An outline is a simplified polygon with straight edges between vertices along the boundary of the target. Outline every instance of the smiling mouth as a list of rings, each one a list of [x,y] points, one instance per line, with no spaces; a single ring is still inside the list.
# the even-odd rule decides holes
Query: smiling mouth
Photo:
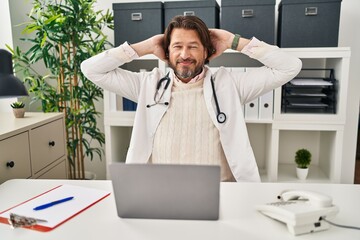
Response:
[[[193,60],[178,60],[177,63],[183,65],[190,65],[196,62]]]

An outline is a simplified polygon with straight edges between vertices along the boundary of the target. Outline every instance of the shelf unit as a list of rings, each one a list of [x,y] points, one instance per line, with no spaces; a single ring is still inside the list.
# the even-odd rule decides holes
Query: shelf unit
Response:
[[[246,120],[249,136],[259,168],[262,181],[267,182],[296,182],[301,180],[296,179],[294,159],[296,150],[300,148],[308,148],[312,153],[312,161],[308,178],[305,182],[317,182],[348,183],[352,176],[342,174],[342,167],[350,161],[355,161],[355,159],[345,159],[345,152],[355,154],[356,150],[351,144],[344,144],[344,131],[347,126],[346,108],[348,96],[350,48],[289,48],[283,50],[300,58],[303,63],[303,68],[333,68],[338,85],[337,96],[337,106],[336,113],[285,113],[281,111],[281,87],[274,90],[273,108],[273,120],[256,119]],[[104,117],[106,144],[106,158],[107,163],[114,161],[124,161],[129,144],[135,112],[122,111],[122,97],[106,91],[104,95]],[[245,68],[263,66],[259,62],[235,51],[229,50],[208,65],[215,68],[221,66],[232,68]],[[166,64],[151,54],[131,63],[139,69],[150,70],[154,67],[158,67],[166,72]],[[359,113],[353,112],[354,118]]]

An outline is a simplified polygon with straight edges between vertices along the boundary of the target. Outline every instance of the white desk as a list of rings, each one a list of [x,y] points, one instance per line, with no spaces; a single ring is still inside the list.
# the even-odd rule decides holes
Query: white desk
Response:
[[[219,239],[223,240],[238,239],[250,240],[255,239],[320,239],[344,239],[348,240],[355,239],[360,239],[360,230],[345,229],[332,226],[326,231],[294,237],[289,233],[285,225],[264,216],[254,209],[254,205],[275,201],[277,194],[286,189],[293,189],[312,190],[332,196],[334,203],[339,206],[340,212],[333,222],[343,224],[360,226],[360,185],[320,184],[248,183],[221,183],[220,216],[218,221],[155,220],[131,219],[122,219],[117,217],[115,203],[113,194],[98,203],[52,231],[44,233],[26,229],[11,229],[9,225],[0,224],[0,238],[5,240],[20,239],[26,240],[31,239],[35,240],[50,239],[82,239],[86,240],[99,239],[120,239],[129,240],[133,239],[174,240],[179,239],[183,240],[188,239]],[[111,181],[52,180],[28,180],[11,180],[0,185],[0,212],[59,184],[70,184],[90,187],[112,191]]]

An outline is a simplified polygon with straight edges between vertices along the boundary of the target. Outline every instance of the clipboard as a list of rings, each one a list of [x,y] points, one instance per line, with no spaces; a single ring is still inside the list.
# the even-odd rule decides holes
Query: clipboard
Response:
[[[0,212],[0,223],[9,224],[10,213],[14,213],[20,215],[33,218],[46,220],[48,222],[39,222],[37,225],[25,227],[26,228],[43,232],[47,232],[52,230],[94,205],[111,194],[108,191],[72,185],[60,185],[47,191],[5,210]],[[33,210],[34,207],[60,199],[71,196],[75,197],[70,201],[59,204],[43,210],[37,211]]]

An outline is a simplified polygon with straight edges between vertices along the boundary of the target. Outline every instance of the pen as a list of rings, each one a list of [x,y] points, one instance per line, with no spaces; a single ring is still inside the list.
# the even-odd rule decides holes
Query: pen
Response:
[[[62,199],[51,202],[38,206],[32,209],[36,211],[45,209],[61,203],[63,203],[71,200],[75,197],[69,197]]]

